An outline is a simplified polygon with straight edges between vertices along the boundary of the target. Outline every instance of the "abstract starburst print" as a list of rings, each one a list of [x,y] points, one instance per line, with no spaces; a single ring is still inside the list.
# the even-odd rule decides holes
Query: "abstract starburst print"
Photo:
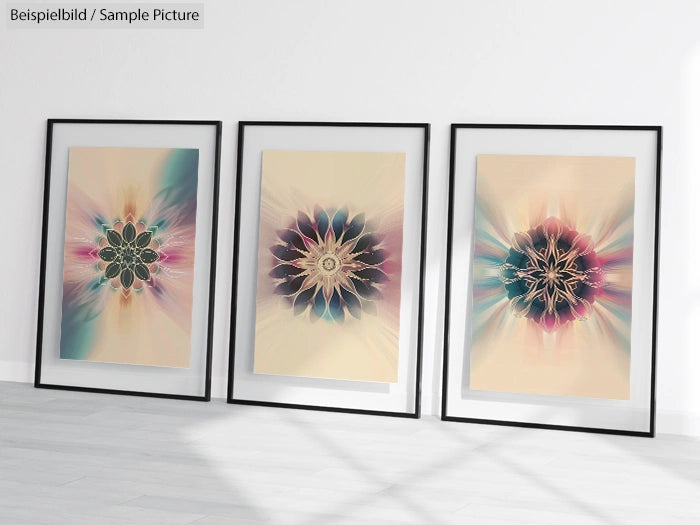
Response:
[[[615,399],[629,399],[634,204],[634,159],[615,157],[574,157],[507,155],[479,155],[477,161],[477,180],[474,245],[469,383],[471,389]]]
[[[500,277],[505,286],[513,313],[532,319],[547,331],[551,331],[570,321],[587,319],[591,312],[595,296],[604,283],[604,273],[597,258],[591,238],[566,227],[560,219],[550,217],[542,224],[526,232],[516,233],[513,237],[507,259],[501,267]]]
[[[124,291],[128,291],[132,286],[136,278],[144,283],[150,281],[151,273],[158,270],[156,261],[160,258],[157,241],[153,240],[153,231],[146,229],[144,225],[140,223],[135,227],[132,219],[126,222],[118,220],[112,228],[106,229],[104,237],[99,241],[100,249],[97,254],[104,263],[104,277],[108,279],[114,279],[113,286],[119,285]],[[98,263],[101,270],[103,264]]]
[[[259,236],[258,241],[254,368],[255,373],[359,381],[394,382],[398,380],[404,201],[405,153],[382,152],[284,151],[265,150],[262,157]]]
[[[312,218],[302,210],[298,212],[296,221],[289,224],[287,228],[278,232],[278,242],[269,249],[279,263],[268,273],[276,282],[275,293],[289,297],[296,315],[301,315],[308,311],[311,319],[323,318],[328,321],[343,322],[347,314],[360,320],[363,304],[381,299],[381,287],[390,277],[381,269],[389,254],[381,246],[381,239],[376,233],[368,230],[364,212],[350,217],[348,207],[326,210],[316,205]]]
[[[198,162],[198,149],[73,147],[70,151],[64,256],[60,357],[66,359],[181,367],[189,366]]]

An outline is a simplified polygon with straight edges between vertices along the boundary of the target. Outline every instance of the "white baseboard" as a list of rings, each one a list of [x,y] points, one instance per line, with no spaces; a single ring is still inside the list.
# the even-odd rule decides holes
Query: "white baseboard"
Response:
[[[227,378],[222,376],[216,376],[212,375],[212,390],[211,395],[213,399],[226,399],[227,395]]]
[[[670,434],[700,437],[700,414],[681,411],[667,410],[657,410],[656,417],[656,434]],[[424,392],[422,400],[422,416],[435,416],[439,417],[441,409],[440,404],[441,394],[437,393],[428,393]]]
[[[421,416],[432,416],[439,417],[441,412],[440,401],[440,394],[429,392],[423,392],[421,400]]]
[[[674,434],[690,436],[700,436],[700,414],[695,414],[686,412],[665,410],[658,410],[656,420],[656,429],[658,434]]]
[[[33,383],[34,379],[34,365],[25,362],[7,361],[0,361],[0,381],[23,382]]]
[[[700,436],[700,414],[669,410],[657,410],[656,426],[657,434],[673,434],[691,436]],[[0,361],[0,381],[6,381],[28,383],[33,383],[34,377],[34,368],[33,364],[11,361]],[[422,402],[422,416],[440,416],[440,395],[435,393],[423,393]],[[225,399],[227,390],[227,378],[222,376],[212,376],[212,397],[218,399]]]

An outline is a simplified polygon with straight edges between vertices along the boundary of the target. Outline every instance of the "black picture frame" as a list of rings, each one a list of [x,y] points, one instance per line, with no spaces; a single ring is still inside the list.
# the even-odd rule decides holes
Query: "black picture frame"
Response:
[[[216,247],[217,235],[222,122],[215,120],[100,119],[66,118],[47,119],[41,253],[38,304],[38,313],[34,386],[39,388],[199,401],[211,401],[212,340],[214,312],[214,295],[216,280]],[[49,241],[53,240],[50,224],[58,218],[62,225],[65,221],[65,197],[62,203],[51,200],[55,193],[65,192],[68,168],[67,162],[60,168],[62,180],[57,182],[52,163],[57,155],[66,156],[66,151],[71,145],[105,147],[196,147],[207,152],[199,155],[197,197],[198,209],[203,206],[205,216],[206,250],[195,250],[195,266],[199,256],[209,260],[198,265],[206,275],[200,289],[206,300],[198,302],[204,313],[198,317],[203,336],[199,342],[198,372],[188,379],[193,386],[181,388],[187,382],[175,377],[172,387],[161,390],[136,387],[121,388],[118,383],[133,372],[165,367],[155,366],[91,362],[86,369],[72,373],[71,366],[84,364],[66,360],[58,366],[65,366],[68,374],[75,373],[69,382],[47,380],[47,340],[44,334],[49,308],[56,308],[56,301],[49,305],[47,299],[47,284],[58,285],[47,276],[47,259],[50,255]],[[89,368],[95,370],[110,365],[112,370],[103,373],[114,378],[109,387],[100,384],[100,380],[91,378]],[[144,144],[134,144],[134,139],[127,138],[127,132],[138,131],[144,136]],[[62,131],[70,135],[72,127],[79,139],[57,138]],[[209,191],[202,190],[204,178]],[[63,247],[59,254],[62,267]],[[196,300],[193,294],[193,309]],[[96,132],[97,139],[91,135]],[[205,167],[203,157],[207,160]]]
[[[662,134],[662,126],[602,125],[460,124],[451,124],[445,313],[443,354],[441,420],[446,421],[647,437],[653,437],[655,433],[657,305]],[[473,263],[474,229],[464,218],[456,225],[455,213],[458,205],[464,206],[465,191],[474,194],[476,185],[476,153],[535,155],[616,155],[616,140],[622,137],[629,139],[631,133],[638,137],[628,143],[621,139],[619,155],[629,155],[636,148],[642,153],[637,160],[635,178],[645,173],[643,183],[649,187],[641,207],[635,201],[634,220],[642,213],[649,217],[649,230],[639,231],[635,228],[635,264],[638,266],[636,241],[638,235],[646,240],[641,258],[650,277],[643,283],[649,302],[644,318],[649,320],[649,331],[643,341],[644,373],[639,376],[639,391],[644,392],[637,401],[645,411],[639,412],[634,424],[563,424],[545,420],[537,421],[529,416],[521,418],[503,416],[509,412],[494,404],[518,403],[517,394],[507,396],[481,391],[477,402],[494,402],[493,414],[488,414],[489,405],[469,404],[463,400],[473,394],[466,385],[464,362],[469,359],[470,329],[465,327],[466,335],[450,337],[461,326],[454,316],[455,305],[462,312],[469,309],[455,301],[470,301],[474,277],[459,275],[459,293],[455,288],[456,265],[467,262],[461,254],[456,261],[455,248],[456,243],[471,243],[469,267]],[[553,134],[568,134],[569,144],[553,151],[545,139]],[[608,144],[601,146],[592,137],[605,133],[602,139],[608,138]],[[472,138],[471,150],[461,151],[462,144]],[[469,183],[458,180],[469,171]],[[636,181],[635,200],[641,187]],[[639,329],[633,318],[631,331]],[[523,409],[516,409],[514,413],[527,414]],[[630,394],[631,403],[636,394]]]
[[[231,404],[249,405],[412,418],[419,418],[421,409],[421,383],[424,294],[425,246],[427,207],[427,186],[430,134],[430,125],[425,123],[343,122],[257,121],[241,121],[238,125],[235,227],[233,264],[234,286],[232,295],[227,402]],[[368,147],[357,144],[357,131],[364,129],[378,134],[402,131],[418,134],[419,150],[409,151],[418,174],[413,183],[418,185],[418,194],[413,196],[419,209],[413,210],[420,233],[414,250],[418,264],[412,285],[418,296],[412,305],[415,317],[412,348],[407,349],[416,352],[410,366],[413,370],[409,379],[412,392],[403,409],[384,409],[372,407],[366,403],[355,406],[351,403],[341,406],[337,404],[294,400],[285,390],[289,385],[280,387],[281,394],[261,398],[236,391],[241,379],[237,375],[242,367],[236,361],[245,353],[251,360],[254,352],[254,345],[240,345],[241,329],[251,330],[250,323],[242,325],[241,313],[256,309],[249,296],[245,308],[241,303],[240,284],[254,279],[252,275],[243,273],[241,262],[243,230],[252,231],[257,235],[257,224],[243,218],[242,205],[246,202],[253,202],[258,206],[259,194],[251,195],[246,186],[247,179],[254,178],[261,179],[261,169],[248,170],[245,166],[246,149],[249,145],[251,130],[257,129],[262,132],[280,130],[286,138],[274,142],[275,148],[284,149],[291,135],[307,137],[301,141],[305,145],[299,146],[296,139],[294,149],[341,151],[389,151],[375,145]],[[272,377],[273,389],[276,378],[283,386],[286,381],[304,381],[307,386],[322,382],[326,386],[335,379],[304,378],[284,376],[265,376],[266,381]],[[329,149],[327,145],[315,144],[319,134],[338,135],[343,146]],[[246,371],[254,381],[261,378],[261,374],[254,374]],[[251,154],[260,154],[262,148],[255,146]],[[257,261],[257,239],[254,249],[246,249],[254,252]],[[319,392],[329,392],[328,388],[319,388]],[[342,137],[348,131],[348,138]],[[347,384],[343,379],[338,383]],[[393,147],[392,151],[401,151]]]

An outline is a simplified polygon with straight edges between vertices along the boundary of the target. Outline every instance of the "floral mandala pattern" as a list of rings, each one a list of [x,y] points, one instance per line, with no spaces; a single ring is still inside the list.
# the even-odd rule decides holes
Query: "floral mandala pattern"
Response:
[[[594,301],[604,281],[604,273],[590,237],[569,228],[560,220],[551,216],[540,225],[528,231],[514,234],[506,262],[500,266],[500,279],[506,288],[513,313],[533,320],[547,331],[553,331],[571,321],[586,319],[591,312]]]
[[[151,273],[157,269],[156,261],[160,260],[160,254],[156,251],[158,243],[153,239],[153,231],[145,229],[142,224],[138,224],[139,231],[130,219],[128,222],[118,221],[113,228],[106,229],[104,236],[99,243],[101,247],[97,254],[101,260],[100,267],[104,272],[105,279],[112,280],[113,286],[118,287],[127,292],[134,284],[136,279],[144,282],[151,280]],[[136,287],[140,288],[137,281]]]
[[[383,266],[389,255],[381,246],[381,238],[366,222],[364,213],[356,214],[351,218],[347,207],[326,210],[316,205],[312,218],[303,211],[299,211],[296,221],[277,233],[278,243],[269,248],[275,259],[275,265],[269,273],[276,283],[275,293],[289,298],[295,315],[301,315],[309,309],[312,321],[321,318],[331,322],[343,323],[347,313],[360,320],[362,310],[373,311],[373,302],[382,298],[381,287],[389,278]]]

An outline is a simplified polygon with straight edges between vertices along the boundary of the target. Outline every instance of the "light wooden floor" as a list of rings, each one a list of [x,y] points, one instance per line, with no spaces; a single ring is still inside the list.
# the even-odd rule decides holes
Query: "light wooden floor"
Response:
[[[447,423],[432,417],[416,420],[226,405],[222,400],[206,403],[164,400],[35,389],[26,384],[0,383],[0,524],[174,524],[382,524],[651,524],[700,523],[700,440],[670,435],[649,439]]]

